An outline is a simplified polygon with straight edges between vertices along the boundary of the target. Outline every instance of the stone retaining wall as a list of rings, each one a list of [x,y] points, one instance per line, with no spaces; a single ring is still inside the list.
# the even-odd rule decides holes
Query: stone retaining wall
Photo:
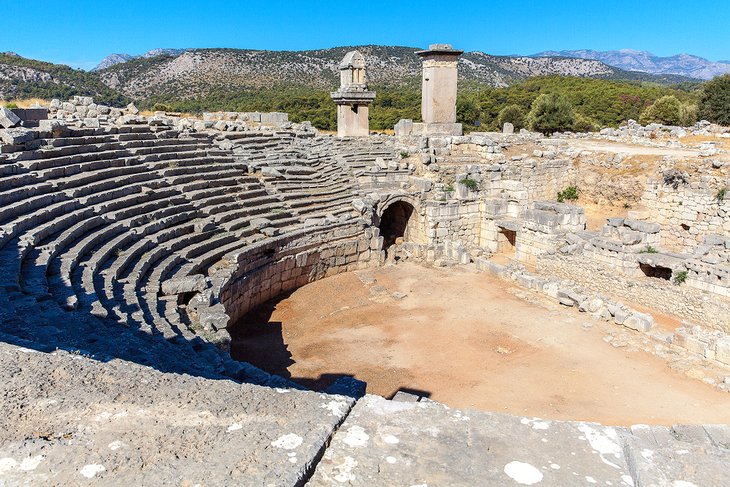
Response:
[[[618,274],[615,269],[606,266],[589,257],[582,256],[541,255],[538,259],[538,270],[542,274],[576,281],[595,292],[605,293],[701,324],[707,327],[730,333],[730,302],[710,296],[705,292],[682,285],[678,286],[662,279],[629,277]]]
[[[681,249],[693,248],[702,243],[706,235],[717,235],[730,236],[730,193],[725,200],[718,200],[718,191],[727,187],[730,191],[730,181],[718,181],[711,183],[694,183],[674,189],[657,181],[652,181],[647,186],[641,200],[648,213],[648,219],[661,225],[662,244],[668,248]]]
[[[482,215],[480,202],[475,200],[461,200],[463,201],[427,202],[425,215],[426,227],[426,236],[430,244],[435,245],[443,244],[446,240],[459,242],[468,246],[479,246]]]
[[[362,220],[344,225],[336,225],[325,229],[299,233],[276,242],[263,245],[255,245],[227,258],[228,265],[213,275],[213,279],[218,282],[218,300],[223,306],[232,324],[256,307],[268,300],[319,279],[346,272],[377,265],[382,259],[382,241],[376,228],[367,227]]]

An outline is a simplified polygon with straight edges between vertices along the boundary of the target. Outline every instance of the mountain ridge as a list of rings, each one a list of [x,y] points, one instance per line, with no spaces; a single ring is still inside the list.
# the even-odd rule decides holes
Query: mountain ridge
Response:
[[[139,56],[115,54],[109,66],[91,72],[8,54],[0,54],[0,99],[7,100],[24,97],[67,98],[73,95],[91,95],[105,103],[119,103],[133,100],[157,102],[211,97],[223,100],[243,93],[280,87],[326,93],[339,86],[338,65],[347,51],[358,48],[366,58],[369,82],[378,89],[403,86],[414,88],[420,87],[421,61],[416,54],[418,47],[368,45],[364,46],[347,46],[305,51],[286,51],[248,50],[224,48],[186,49],[155,49]],[[464,53],[459,62],[460,82],[483,84],[502,88],[538,76],[566,76],[672,84],[696,80],[674,75],[651,75],[612,67],[600,61],[561,57],[496,56],[477,51]]]
[[[585,49],[579,50],[544,51],[530,56],[535,58],[546,57],[563,57],[598,60],[608,65],[629,71],[635,71],[658,75],[678,75],[698,79],[707,80],[719,75],[730,73],[730,64],[726,61],[711,61],[696,55],[682,53],[670,56],[658,56],[648,51],[626,49],[603,51]]]
[[[175,55],[183,52],[187,49],[160,48],[156,48],[139,55],[132,55],[124,53],[114,53],[107,56],[92,69],[90,70],[93,72],[102,70],[110,67],[119,64],[138,58],[148,58],[163,55]]]
[[[214,90],[230,91],[255,88],[262,89],[279,85],[298,85],[325,91],[333,89],[338,85],[338,65],[347,50],[359,49],[365,57],[369,82],[376,86],[394,86],[418,84],[421,71],[421,62],[416,53],[417,47],[365,45],[301,51],[278,51],[220,48],[188,49],[178,54],[133,59],[98,71],[101,80],[109,87],[120,91],[134,100],[152,96],[162,98],[192,98]],[[693,81],[684,77],[660,75],[656,76],[622,70],[598,61],[562,57],[496,56],[477,51],[464,53],[459,62],[460,80],[484,83],[496,87],[504,87],[532,77],[554,75],[657,82],[666,84]]]

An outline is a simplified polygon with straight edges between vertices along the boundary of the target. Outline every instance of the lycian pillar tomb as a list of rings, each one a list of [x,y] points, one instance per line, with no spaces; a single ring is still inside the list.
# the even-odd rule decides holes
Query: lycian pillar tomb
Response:
[[[462,125],[456,122],[456,109],[458,66],[458,61],[463,51],[455,50],[448,44],[431,44],[428,50],[419,51],[415,53],[422,59],[422,100],[421,105],[422,123],[414,123],[408,120],[400,120],[395,128],[396,135],[429,134],[462,135]]]
[[[331,92],[331,97],[337,105],[337,114],[338,136],[369,136],[369,105],[375,99],[376,93],[368,90],[365,74],[365,62],[364,57],[359,51],[350,51],[345,56],[340,64],[340,88],[335,92]]]

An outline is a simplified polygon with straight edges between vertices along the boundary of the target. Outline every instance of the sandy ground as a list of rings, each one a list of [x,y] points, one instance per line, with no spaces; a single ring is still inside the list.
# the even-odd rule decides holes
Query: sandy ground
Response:
[[[263,307],[242,322],[239,332],[234,334],[234,356],[314,388],[325,387],[340,375],[350,375],[367,382],[369,392],[389,397],[401,388],[421,391],[433,399],[454,407],[471,408],[556,419],[592,420],[607,424],[662,423],[730,423],[730,395],[670,369],[665,361],[650,354],[611,346],[602,339],[617,327],[572,310],[549,304],[532,304],[509,293],[504,282],[466,268],[429,268],[407,263],[375,270],[339,275],[302,287],[287,298]]]
[[[578,201],[576,204],[583,207],[585,213],[587,226],[586,229],[592,231],[599,231],[607,222],[607,218],[612,217],[621,217],[626,218],[628,215],[628,211],[632,208],[623,208],[619,206],[615,206],[601,205],[588,202]]]

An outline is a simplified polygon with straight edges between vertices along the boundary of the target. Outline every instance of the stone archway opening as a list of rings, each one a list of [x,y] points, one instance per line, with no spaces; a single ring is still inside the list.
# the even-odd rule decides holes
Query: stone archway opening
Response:
[[[412,228],[411,221],[414,211],[414,206],[405,201],[396,201],[387,207],[380,218],[380,234],[383,238],[383,249],[386,250],[393,245],[411,239]]]
[[[640,269],[645,276],[655,278],[666,280],[668,281],[671,280],[672,274],[673,272],[671,268],[660,266],[654,266],[647,264],[639,264]]]
[[[497,253],[504,254],[514,256],[516,252],[516,245],[517,231],[504,228],[500,228],[498,236],[498,244]]]

